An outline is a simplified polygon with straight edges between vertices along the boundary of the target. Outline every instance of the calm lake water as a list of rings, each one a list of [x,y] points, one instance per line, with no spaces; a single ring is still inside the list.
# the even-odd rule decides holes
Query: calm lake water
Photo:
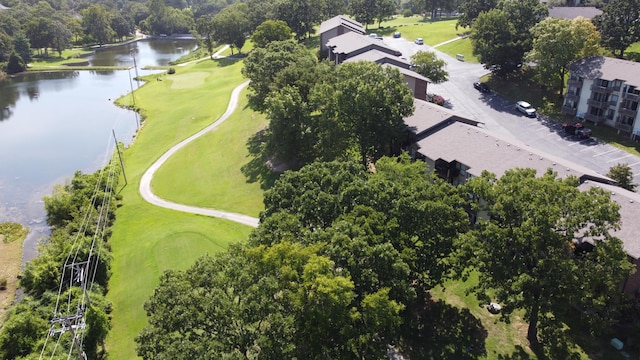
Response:
[[[87,59],[92,65],[115,65],[134,66],[134,56],[137,69],[117,71],[81,71],[30,73],[0,82],[0,222],[10,221],[22,223],[31,229],[24,248],[24,261],[34,258],[37,240],[48,235],[42,197],[51,193],[54,185],[69,180],[77,169],[86,173],[93,172],[105,165],[114,148],[113,131],[119,141],[127,144],[131,142],[136,131],[138,118],[135,113],[115,106],[114,100],[129,93],[138,86],[133,77],[152,73],[141,68],[145,66],[165,65],[187,53],[196,46],[193,40],[145,40],[98,52]]]

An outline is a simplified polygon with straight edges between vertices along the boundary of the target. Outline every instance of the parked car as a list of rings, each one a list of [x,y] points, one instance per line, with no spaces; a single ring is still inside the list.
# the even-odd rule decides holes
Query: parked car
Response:
[[[574,123],[564,123],[562,126],[565,133],[567,134],[576,136],[579,139],[587,139],[591,137],[592,133],[591,129],[585,128],[583,124],[579,122]]]
[[[372,33],[368,35],[370,36],[369,37],[377,40],[381,40],[383,39],[382,37],[377,35],[377,33]]]
[[[414,44],[423,45],[424,43],[424,42],[422,38],[416,38],[414,42],[416,43]]]
[[[484,93],[489,93],[490,91],[490,90],[489,86],[485,83],[479,82],[481,81],[477,81],[473,83],[474,88]]]
[[[524,101],[518,101],[516,104],[516,109],[525,115],[529,117],[536,117],[536,110],[528,103]]]
[[[399,38],[401,37],[401,33],[399,32],[394,32],[393,37],[394,38]]]

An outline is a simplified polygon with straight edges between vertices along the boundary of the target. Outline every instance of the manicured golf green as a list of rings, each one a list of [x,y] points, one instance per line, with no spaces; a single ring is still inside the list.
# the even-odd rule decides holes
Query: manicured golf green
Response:
[[[159,281],[159,277],[165,269],[184,269],[191,265],[197,257],[219,251],[230,243],[245,240],[252,229],[236,223],[159,208],[144,202],[138,192],[140,178],[146,169],[169,148],[213,122],[225,111],[232,89],[244,81],[240,73],[241,64],[227,61],[205,61],[185,68],[177,65],[175,74],[154,76],[134,94],[136,106],[141,108],[146,118],[144,125],[135,141],[124,153],[125,170],[128,184],[122,188],[123,206],[118,209],[111,244],[113,253],[112,276],[109,285],[108,300],[113,303],[112,329],[107,339],[107,349],[111,359],[129,359],[136,358],[134,338],[146,324],[146,316],[142,305],[152,294]],[[218,190],[236,193],[253,192],[261,200],[255,184],[249,184],[239,179],[232,184]],[[182,183],[170,190],[168,195],[183,191],[189,184]],[[250,205],[244,205],[251,215],[259,212],[259,206],[252,210]],[[128,96],[118,101],[129,105],[133,100]],[[216,197],[215,188],[208,193]],[[174,169],[179,170],[178,164],[174,164]],[[238,142],[243,142],[238,135]]]

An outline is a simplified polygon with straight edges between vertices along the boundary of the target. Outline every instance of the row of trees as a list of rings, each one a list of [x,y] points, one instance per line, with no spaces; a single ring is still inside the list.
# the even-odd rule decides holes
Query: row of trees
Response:
[[[576,178],[559,179],[551,172],[537,177],[533,170],[519,169],[508,171],[500,180],[488,173],[456,188],[427,173],[426,164],[404,157],[378,159],[372,172],[354,162],[322,162],[310,164],[295,172],[286,172],[265,195],[265,207],[260,224],[246,244],[239,244],[220,254],[201,258],[189,270],[165,272],[151,299],[145,305],[150,324],[137,336],[138,354],[144,358],[250,358],[359,359],[384,357],[390,343],[412,358],[475,358],[485,352],[482,326],[459,314],[446,319],[450,323],[460,322],[459,335],[449,343],[444,337],[429,338],[443,305],[429,301],[428,290],[468,271],[480,271],[480,301],[491,298],[504,304],[505,316],[521,308],[530,324],[529,333],[533,346],[541,339],[550,358],[568,358],[567,349],[557,349],[566,343],[561,322],[578,307],[587,310],[580,314],[591,321],[594,332],[610,321],[620,297],[617,287],[631,269],[620,242],[608,234],[619,225],[618,207],[601,188],[579,192]],[[596,244],[592,252],[573,241],[577,233]],[[469,223],[470,213],[481,219],[476,223]]]
[[[628,46],[632,43],[640,40],[640,23],[634,20],[640,18],[640,1],[611,1],[604,7],[603,14],[598,16],[592,21],[582,18],[571,20],[548,17],[548,9],[536,0],[510,1],[499,1],[490,0],[481,2],[475,1],[466,1],[461,8],[467,11],[459,18],[458,26],[472,26],[470,37],[474,53],[485,66],[500,75],[509,74],[527,62],[534,63],[537,81],[543,86],[553,86],[561,95],[564,89],[564,79],[570,63],[585,56],[606,54],[608,50],[621,57]]]
[[[84,174],[77,172],[71,182],[63,186],[56,187],[52,195],[44,198],[47,215],[47,223],[54,229],[48,239],[40,245],[38,257],[27,263],[21,274],[20,287],[25,296],[7,313],[8,317],[0,334],[0,358],[6,359],[23,358],[35,358],[39,355],[44,354],[51,358],[67,358],[68,351],[76,351],[72,344],[71,332],[67,332],[60,337],[60,342],[57,346],[55,341],[46,341],[52,317],[58,315],[54,310],[59,304],[63,304],[64,309],[58,311],[66,311],[68,306],[75,310],[74,304],[85,296],[78,287],[70,286],[69,271],[64,274],[68,277],[61,280],[65,265],[71,252],[73,252],[77,263],[90,260],[92,285],[89,290],[90,306],[85,312],[86,326],[81,339],[83,348],[89,358],[96,359],[110,328],[109,315],[110,306],[104,297],[110,273],[111,253],[109,247],[105,244],[97,251],[91,252],[92,247],[101,236],[109,237],[109,230],[115,218],[116,196],[107,189],[117,186],[118,171],[113,169],[112,177],[107,178],[105,170],[92,174]],[[87,228],[87,224],[100,224],[99,228]],[[71,299],[68,305],[66,299]]]

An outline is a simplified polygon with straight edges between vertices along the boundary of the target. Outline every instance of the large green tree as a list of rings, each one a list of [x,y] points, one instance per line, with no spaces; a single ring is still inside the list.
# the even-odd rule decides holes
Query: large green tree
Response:
[[[480,290],[493,289],[493,299],[503,305],[503,314],[509,314],[516,309],[523,309],[529,323],[528,338],[533,348],[539,345],[538,327],[541,323],[545,332],[561,325],[562,316],[575,306],[586,310],[584,314],[609,315],[620,295],[619,286],[629,272],[631,266],[620,240],[611,236],[610,231],[619,228],[619,206],[610,199],[610,194],[601,189],[594,187],[587,191],[579,191],[577,178],[560,179],[550,170],[538,178],[533,169],[516,169],[507,171],[499,180],[487,173],[470,181],[462,190],[476,200],[472,206],[480,218],[474,231],[461,242],[461,248],[469,250],[470,260],[481,273]],[[591,252],[587,242],[594,245]]]
[[[445,69],[446,63],[444,60],[438,58],[435,52],[425,51],[419,51],[411,56],[411,62],[415,67],[415,71],[428,78],[435,83],[446,81],[448,78],[448,73]]]
[[[335,123],[341,131],[345,131],[350,136],[363,164],[374,162],[382,156],[390,155],[400,147],[404,138],[405,123],[403,119],[413,113],[413,97],[398,70],[370,62],[344,63],[336,69],[336,81],[319,88],[323,101],[320,110],[325,121]]]
[[[563,95],[566,74],[570,63],[581,58],[602,53],[600,45],[600,37],[595,27],[590,20],[582,18],[571,20],[556,18],[547,18],[530,29],[534,37],[532,50],[527,55],[527,59],[535,63],[535,70],[538,82],[542,85],[555,87],[559,96]]]
[[[265,47],[269,43],[275,41],[282,41],[291,39],[291,30],[288,25],[284,21],[280,20],[267,20],[258,26],[255,30],[252,35],[252,39],[256,47]]]
[[[221,43],[229,44],[232,50],[235,48],[240,52],[246,40],[246,37],[250,30],[249,25],[250,25],[248,17],[249,10],[246,4],[242,3],[237,3],[239,4],[232,5],[224,9],[213,17],[212,23],[215,39]]]
[[[640,0],[613,0],[604,6],[603,13],[594,17],[593,21],[601,35],[603,45],[614,53],[618,58],[623,58],[625,50],[632,44],[640,40],[640,9]]]
[[[100,45],[102,45],[108,42],[113,38],[114,32],[111,26],[111,19],[113,15],[109,10],[102,5],[98,4],[95,4],[90,6],[82,12],[82,25],[85,33]]]
[[[503,74],[510,72],[518,68],[523,62],[525,54],[531,50],[533,38],[530,29],[548,15],[548,9],[537,0],[527,0],[513,1],[501,0],[495,8],[488,11],[479,13],[473,24],[470,37],[474,54],[477,55],[486,68],[498,73]]]
[[[462,4],[459,6],[458,10],[461,14],[458,18],[456,25],[456,27],[472,27],[475,21],[481,13],[489,11],[493,9],[497,6],[498,0],[464,0]]]

